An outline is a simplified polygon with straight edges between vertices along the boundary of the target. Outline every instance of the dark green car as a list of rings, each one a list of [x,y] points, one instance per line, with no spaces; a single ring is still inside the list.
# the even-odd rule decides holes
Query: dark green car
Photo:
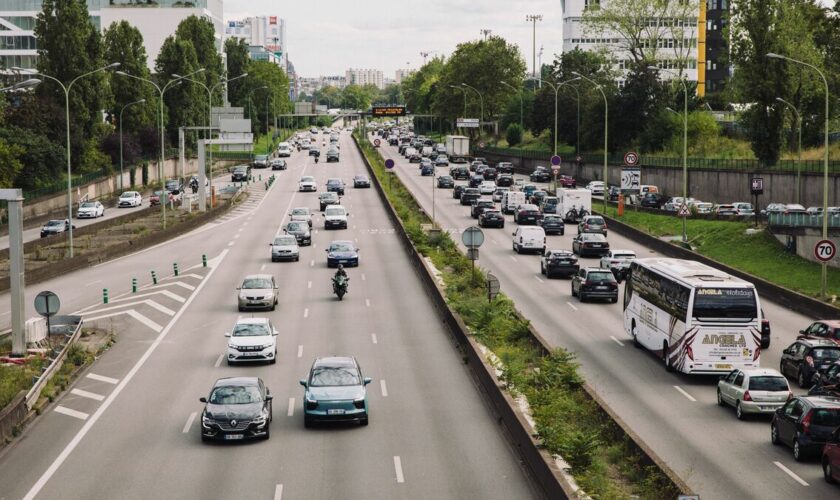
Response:
[[[368,425],[369,415],[366,387],[372,380],[363,376],[356,359],[352,357],[328,357],[315,359],[308,377],[299,381],[304,388],[304,426],[309,427],[318,422],[358,422],[364,426]]]

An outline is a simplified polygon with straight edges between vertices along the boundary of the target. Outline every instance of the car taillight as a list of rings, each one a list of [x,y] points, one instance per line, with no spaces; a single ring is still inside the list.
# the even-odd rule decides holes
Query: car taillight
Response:
[[[802,430],[803,433],[808,434],[809,432],[813,411],[809,411],[805,416],[801,422]]]
[[[743,396],[743,400],[746,401],[752,401],[751,395],[750,395],[749,391],[746,391]]]

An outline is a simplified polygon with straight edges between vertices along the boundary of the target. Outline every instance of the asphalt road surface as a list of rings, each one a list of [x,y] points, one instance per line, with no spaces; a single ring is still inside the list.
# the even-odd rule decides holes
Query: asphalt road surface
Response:
[[[736,420],[732,407],[718,407],[716,403],[716,377],[666,373],[660,359],[645,350],[635,349],[629,336],[624,333],[622,303],[583,303],[571,296],[569,279],[547,279],[540,274],[540,255],[520,255],[513,252],[511,233],[517,228],[511,216],[507,216],[505,229],[483,229],[487,239],[480,249],[480,266],[493,272],[501,281],[501,288],[548,341],[577,353],[585,377],[598,393],[702,498],[728,499],[737,498],[830,498],[838,496],[838,490],[824,482],[818,459],[803,463],[794,462],[790,448],[771,445],[769,418],[755,417],[743,422]],[[778,369],[781,352],[812,319],[774,303],[771,297],[761,297],[763,308],[771,323],[773,333],[771,347],[762,352],[761,365]],[[411,164],[383,141],[382,154],[395,160],[395,171],[428,213],[432,213],[432,178],[421,176],[417,164]],[[463,247],[458,232],[477,223],[452,195],[452,189],[435,190],[435,214],[438,222]],[[608,232],[611,249],[632,249],[639,257],[654,256],[653,251],[614,232]],[[567,224],[565,235],[548,236],[548,249],[569,249],[577,227]],[[579,258],[580,266],[599,266],[597,258]],[[448,174],[448,167],[437,167],[438,175]],[[804,393],[791,381],[795,393]]]
[[[5,498],[345,498],[530,498],[536,494],[428,300],[373,189],[355,190],[350,186],[342,201],[351,214],[348,230],[324,231],[322,217],[315,218],[312,247],[303,247],[298,263],[271,263],[268,244],[292,206],[317,207],[316,193],[296,193],[298,177],[314,174],[321,185],[332,175],[349,181],[365,168],[347,133],[343,133],[341,162],[315,165],[309,157],[296,153],[267,194],[256,184],[248,208],[166,244],[97,267],[66,275],[28,291],[26,302],[30,314],[32,298],[41,289],[52,289],[64,300],[63,313],[85,308],[85,316],[119,331],[119,341],[28,429],[23,437],[0,456],[0,497]],[[269,441],[223,445],[203,444],[199,438],[201,402],[217,378],[236,375],[262,376],[274,397],[272,435]],[[370,424],[304,429],[299,379],[305,377],[315,356],[356,355],[369,384]],[[227,332],[238,317],[235,288],[246,274],[272,272],[281,287],[277,311],[252,314],[270,317],[279,330],[277,364],[229,367],[222,362]],[[348,295],[340,303],[332,293],[324,249],[333,238],[358,240],[362,265],[348,270],[351,281]],[[144,288],[135,296],[125,295],[132,276],[141,275]],[[148,269],[157,267],[165,277],[156,287],[148,285]],[[113,290],[111,305],[98,304],[101,287]],[[167,271],[175,260],[182,266],[178,279]],[[209,268],[199,267],[202,253],[210,258]],[[116,313],[131,309],[134,315]]]

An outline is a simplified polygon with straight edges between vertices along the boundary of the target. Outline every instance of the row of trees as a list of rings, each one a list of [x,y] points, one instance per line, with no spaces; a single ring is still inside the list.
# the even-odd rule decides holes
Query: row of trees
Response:
[[[375,104],[396,104],[401,102],[401,93],[399,85],[391,84],[382,89],[370,84],[362,86],[351,84],[341,89],[334,86],[327,86],[311,95],[302,94],[298,100],[309,102],[315,101],[319,104],[326,105],[333,108],[364,110]]]
[[[53,78],[67,86],[72,82],[69,93],[70,137],[73,174],[106,170],[117,164],[120,146],[117,127],[122,113],[123,155],[127,164],[143,158],[157,158],[160,146],[159,123],[160,95],[153,85],[121,74],[125,73],[153,82],[162,89],[169,84],[164,96],[164,126],[169,147],[177,146],[178,128],[184,126],[206,126],[209,118],[208,90],[214,106],[222,105],[223,80],[247,73],[247,77],[231,82],[228,97],[234,106],[246,106],[249,96],[257,103],[271,102],[267,113],[264,106],[254,107],[260,127],[277,112],[289,110],[288,80],[282,68],[268,62],[249,60],[247,44],[230,38],[224,47],[228,57],[228,72],[216,47],[214,28],[208,20],[193,16],[181,22],[173,35],[166,39],[154,64],[154,74],[148,69],[148,58],[141,33],[127,22],[114,23],[102,33],[92,24],[85,0],[44,0],[34,31],[39,50],[37,71],[44,76],[34,75],[42,81],[33,92],[8,93],[0,104],[0,161],[0,181],[2,185],[32,189],[53,183],[66,175],[64,147],[66,143],[65,92]],[[7,77],[5,84],[11,84],[33,77],[22,72],[17,76]],[[119,63],[118,71],[96,71],[112,63]],[[178,76],[191,75],[177,84],[170,83]],[[187,134],[191,145],[196,135]]]

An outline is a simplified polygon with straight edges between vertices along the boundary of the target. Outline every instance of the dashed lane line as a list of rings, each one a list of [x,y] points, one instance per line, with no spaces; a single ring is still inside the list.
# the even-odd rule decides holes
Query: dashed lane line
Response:
[[[778,461],[772,462],[779,468],[796,481],[803,486],[809,486],[809,484],[788,468]]]
[[[75,388],[69,392],[74,395],[91,399],[98,401],[102,401],[105,397],[105,396],[91,392]]]
[[[692,402],[696,402],[696,399],[680,387],[676,385],[672,386],[690,401]]]
[[[192,412],[189,416],[185,425],[182,430],[183,431],[181,432],[185,434],[189,432],[191,426],[197,415],[197,412]]]
[[[296,398],[293,397],[289,398],[287,413],[287,417],[291,417],[294,415],[295,403],[295,399]]]
[[[620,346],[624,346],[623,342],[622,342],[614,336],[610,336],[611,339]]]
[[[119,379],[117,379],[92,373],[87,373],[86,378],[115,385],[119,383]]]
[[[399,456],[394,456],[394,464],[396,475],[396,479],[397,483],[404,483],[405,480],[401,463],[401,460]]]
[[[60,405],[55,407],[54,411],[58,413],[73,417],[82,420],[86,420],[90,416],[86,413],[78,411]]]

